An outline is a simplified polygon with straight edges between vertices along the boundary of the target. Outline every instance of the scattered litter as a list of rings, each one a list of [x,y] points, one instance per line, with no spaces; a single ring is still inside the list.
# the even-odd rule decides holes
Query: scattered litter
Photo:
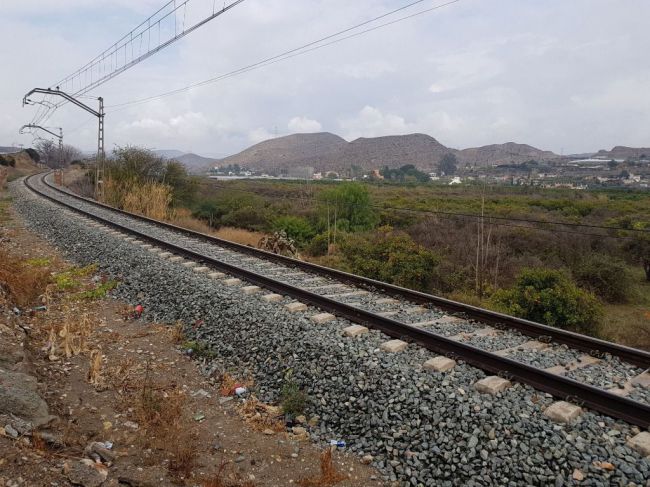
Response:
[[[7,435],[13,438],[17,438],[19,434],[17,430],[13,428],[13,426],[9,424],[7,424],[6,426],[5,424],[4,430]]]
[[[132,421],[125,421],[124,424],[125,427],[136,430],[139,429],[139,424]]]
[[[342,440],[337,440],[334,439],[330,440],[330,445],[342,448],[346,446],[346,442]]]
[[[21,313],[20,309],[16,308],[18,307],[14,307],[12,311],[15,313],[13,314],[20,315]]]
[[[241,387],[236,387],[234,392],[235,392],[236,395],[241,396],[241,395],[246,393],[247,392],[247,388],[243,387],[239,386]]]
[[[204,420],[205,419],[205,415],[203,412],[199,412],[194,415],[194,420],[198,422],[200,422]]]
[[[203,389],[200,389],[190,394],[193,397],[200,397],[207,398],[211,397],[209,393]]]
[[[142,305],[138,304],[134,309],[134,316],[136,319],[141,317],[142,313],[143,313],[144,309]]]

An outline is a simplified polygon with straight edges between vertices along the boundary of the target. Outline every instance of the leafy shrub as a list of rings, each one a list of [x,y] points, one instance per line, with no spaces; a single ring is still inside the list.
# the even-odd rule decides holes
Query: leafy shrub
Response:
[[[342,241],[341,248],[343,261],[351,272],[357,273],[367,277],[414,289],[426,291],[430,288],[432,277],[439,260],[436,254],[415,243],[408,234],[395,232],[389,227],[384,227],[372,234],[352,235]]]
[[[573,329],[579,331],[590,331],[594,328],[602,314],[602,306],[598,300],[593,294],[578,287],[563,272],[547,269],[523,269],[512,288],[499,290],[493,294],[491,301],[499,309],[510,314],[534,321],[565,329]]]
[[[133,189],[138,189],[148,186],[155,187],[159,185],[168,188],[170,193],[165,204],[177,206],[192,203],[196,192],[196,184],[195,179],[189,176],[184,166],[176,161],[167,161],[148,150],[132,146],[115,148],[111,158],[106,161],[106,172],[104,176],[104,199],[109,204],[122,208],[127,194],[133,193]],[[92,170],[88,176],[94,177]]]
[[[273,223],[273,230],[278,231],[284,231],[288,237],[292,239],[299,244],[303,245],[314,236],[315,232],[312,226],[306,219],[300,217],[290,216],[277,217]]]
[[[225,215],[221,219],[221,224],[229,226],[243,228],[256,231],[263,230],[268,227],[269,216],[268,211],[264,208],[250,206],[246,206],[235,210]]]
[[[295,417],[303,413],[305,409],[307,396],[305,392],[301,390],[297,384],[292,381],[288,381],[283,386],[281,392],[281,406],[283,413]]]
[[[328,218],[328,211],[331,224],[336,216],[337,224],[337,228],[346,231],[359,231],[368,230],[372,228],[377,224],[378,218],[371,205],[370,196],[368,190],[364,185],[357,183],[343,183],[322,192],[319,196],[322,205],[321,214],[323,218]]]
[[[308,253],[313,256],[322,256],[327,254],[328,248],[328,237],[327,233],[321,233],[312,238],[307,248]]]
[[[573,272],[574,278],[579,285],[591,291],[606,301],[613,303],[623,303],[628,301],[632,288],[632,279],[626,264],[622,261],[600,253],[590,254],[579,263]]]

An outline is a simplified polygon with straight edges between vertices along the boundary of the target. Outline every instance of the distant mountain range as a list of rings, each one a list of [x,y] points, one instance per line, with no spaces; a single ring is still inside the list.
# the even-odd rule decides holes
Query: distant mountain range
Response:
[[[614,159],[628,159],[626,158],[638,159],[644,157],[647,159],[650,159],[650,148],[634,148],[622,146],[616,146],[610,151],[602,150],[598,151],[595,155],[599,157],[606,157]]]
[[[421,170],[434,170],[444,155],[454,154],[461,165],[478,165],[519,164],[531,159],[542,160],[558,159],[560,156],[550,151],[541,150],[528,145],[512,143],[498,144],[460,150],[446,147],[434,138],[425,134],[414,134],[368,138],[361,138],[348,142],[339,136],[329,133],[315,133],[311,134],[295,134],[268,140],[257,144],[237,154],[220,160],[219,165],[236,164],[257,170],[312,166],[317,171],[341,170],[355,165],[367,170],[387,166],[393,168],[408,164],[412,164]]]
[[[545,161],[561,160],[563,157],[550,151],[538,149],[529,145],[510,142],[460,150],[448,147],[426,134],[414,134],[356,139],[350,142],[332,133],[318,133],[296,134],[270,139],[256,144],[234,155],[222,158],[206,157],[178,150],[153,150],[154,153],[166,159],[174,159],[185,165],[190,172],[199,173],[212,167],[233,164],[259,171],[312,167],[317,172],[346,170],[355,165],[365,170],[378,169],[385,167],[396,168],[410,163],[423,171],[434,171],[443,155],[454,154],[461,165],[491,166],[505,164],[520,164],[530,160]],[[569,156],[563,158],[596,156],[617,159],[650,157],[650,148],[636,148],[617,146],[614,149]],[[0,152],[14,150],[9,147],[0,147]]]
[[[154,150],[153,152],[157,155],[166,159],[172,159],[184,164],[189,172],[203,172],[208,168],[215,165],[220,159],[204,157],[193,153],[187,153],[177,150]]]

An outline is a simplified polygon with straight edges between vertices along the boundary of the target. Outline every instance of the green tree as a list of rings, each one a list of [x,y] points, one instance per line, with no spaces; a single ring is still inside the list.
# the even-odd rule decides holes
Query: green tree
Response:
[[[162,178],[162,182],[172,187],[173,194],[172,197],[172,206],[189,206],[193,203],[197,188],[197,182],[193,177],[189,176],[184,165],[176,161],[168,161],[164,167]]]
[[[419,170],[412,164],[404,165],[397,169],[391,169],[386,166],[379,172],[385,179],[403,182],[412,182],[416,181],[421,182],[429,182],[429,175]]]
[[[445,175],[450,176],[456,173],[457,169],[458,163],[457,159],[455,155],[451,153],[446,153],[443,157],[438,164],[438,169],[440,173]]]
[[[361,231],[371,229],[376,225],[378,218],[372,207],[369,193],[366,186],[359,183],[343,183],[335,186],[322,192],[319,196],[321,204],[321,213],[324,218],[328,218],[328,209],[329,211],[330,224],[331,226],[336,218],[336,228],[347,231]]]
[[[629,300],[632,287],[632,278],[626,264],[622,261],[611,256],[600,253],[595,253],[584,256],[577,265],[573,272],[574,277],[577,283],[582,287],[591,291],[606,301],[613,303],[623,303]]]
[[[343,263],[350,271],[367,277],[422,291],[429,291],[434,271],[439,262],[437,255],[414,242],[408,234],[393,231],[390,227],[382,227],[379,231],[372,233],[349,235],[342,241],[341,252]]]
[[[309,241],[315,234],[315,231],[309,222],[305,219],[300,217],[288,215],[288,216],[277,217],[273,223],[273,229],[276,231],[283,231],[298,244],[303,245]]]
[[[512,288],[495,292],[490,300],[496,307],[504,312],[530,320],[565,329],[572,329],[578,331],[592,331],[602,314],[602,306],[596,297],[591,293],[580,288],[573,283],[566,274],[559,271],[548,269],[535,268],[522,270],[515,284]]]

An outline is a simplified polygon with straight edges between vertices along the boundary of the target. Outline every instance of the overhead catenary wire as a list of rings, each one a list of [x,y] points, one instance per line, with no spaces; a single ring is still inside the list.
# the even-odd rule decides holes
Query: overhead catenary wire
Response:
[[[76,71],[50,86],[56,86],[57,90],[63,91],[74,97],[80,97],[151,56],[240,4],[246,0],[231,0],[229,4],[224,1],[223,9],[215,10],[214,6],[206,16],[200,16],[193,25],[186,27],[187,5],[198,5],[197,10],[201,8],[199,0],[169,0],[160,8],[119,40]],[[67,99],[53,103],[53,96],[45,94],[38,103],[46,103],[51,104],[45,110],[39,109],[31,123],[42,124],[50,118],[57,108],[67,103]],[[157,25],[159,37],[157,45],[149,45],[145,51],[142,50],[142,42],[146,34],[150,36],[151,32]],[[163,21],[174,21],[174,28],[165,39],[160,39],[160,28]],[[178,32],[178,21],[177,14],[182,11],[182,31]],[[140,40],[140,47],[136,53],[134,49],[134,43]],[[127,55],[127,46],[131,46],[131,57]],[[120,58],[124,52],[124,59]]]
[[[137,105],[178,94],[232,77],[320,49],[392,25],[460,2],[462,0],[452,0],[369,28],[340,37],[340,36],[414,6],[423,2],[425,0],[418,0],[381,15],[299,46],[221,75],[214,77],[163,93],[125,102],[107,106],[108,109],[113,108],[119,109],[130,106]]]

